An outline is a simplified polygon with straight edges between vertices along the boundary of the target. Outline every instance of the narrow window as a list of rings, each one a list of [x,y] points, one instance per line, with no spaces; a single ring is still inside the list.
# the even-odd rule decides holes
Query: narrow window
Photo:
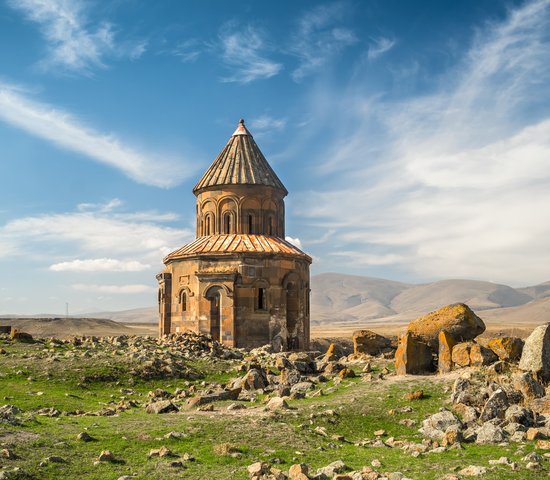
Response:
[[[185,291],[184,290],[181,294],[180,299],[181,311],[183,312],[187,311],[187,295]]]
[[[207,215],[205,221],[205,235],[207,235],[207,236],[211,234],[210,231],[210,215]]]
[[[231,212],[227,212],[224,216],[224,232],[225,234],[229,234],[233,233],[233,215]]]
[[[268,217],[268,235],[273,235],[273,217],[269,216],[271,217]]]
[[[249,234],[253,234],[254,232],[253,223],[254,218],[252,214],[249,214],[248,217],[248,230]]]
[[[258,288],[257,303],[257,309],[260,310],[267,310],[267,302],[266,289],[264,288]]]

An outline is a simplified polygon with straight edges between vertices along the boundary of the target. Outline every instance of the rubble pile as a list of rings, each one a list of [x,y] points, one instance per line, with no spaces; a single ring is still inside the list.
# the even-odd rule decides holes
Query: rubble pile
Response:
[[[424,436],[445,446],[459,442],[475,442],[479,444],[510,442],[522,442],[526,440],[545,440],[550,437],[550,387],[545,388],[534,376],[531,372],[517,372],[510,375],[499,375],[495,378],[491,375],[485,375],[481,372],[469,372],[455,380],[450,397],[451,405],[450,409],[443,409],[425,420],[420,431]]]

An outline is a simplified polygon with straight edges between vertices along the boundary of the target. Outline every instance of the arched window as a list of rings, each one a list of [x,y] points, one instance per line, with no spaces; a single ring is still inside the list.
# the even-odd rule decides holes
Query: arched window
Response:
[[[206,236],[211,235],[211,217],[210,215],[206,215],[205,222],[205,234]]]
[[[183,312],[187,311],[187,293],[184,289],[180,294],[180,298],[179,298],[181,310]]]
[[[223,222],[223,233],[226,234],[230,234],[234,233],[234,217],[232,212],[226,212],[224,213]]]
[[[254,230],[254,215],[252,214],[248,214],[248,233],[251,234],[255,233]]]
[[[273,217],[271,216],[269,216],[267,220],[267,232],[269,236],[273,235],[273,229],[274,231],[273,224]]]

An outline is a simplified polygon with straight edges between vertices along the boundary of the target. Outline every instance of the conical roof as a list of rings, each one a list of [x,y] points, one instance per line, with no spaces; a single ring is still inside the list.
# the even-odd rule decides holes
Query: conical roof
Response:
[[[227,144],[193,189],[194,194],[201,190],[210,187],[226,185],[264,185],[283,190],[286,196],[288,192],[269,164],[244,124],[245,120],[241,119],[237,128]]]

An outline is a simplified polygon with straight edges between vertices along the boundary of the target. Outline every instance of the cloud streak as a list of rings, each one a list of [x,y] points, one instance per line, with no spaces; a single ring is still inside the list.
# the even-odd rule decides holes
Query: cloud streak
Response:
[[[222,78],[222,81],[246,84],[257,80],[270,78],[278,74],[282,70],[283,65],[267,58],[265,55],[266,46],[260,31],[250,26],[243,28],[239,28],[233,23],[224,26],[219,37],[222,50],[222,60],[233,72],[230,76]]]
[[[132,59],[138,58],[144,53],[146,46],[145,41],[138,42],[134,45],[116,45],[113,27],[109,22],[100,22],[93,26],[86,14],[86,3],[80,0],[9,0],[8,4],[14,9],[20,11],[28,20],[39,25],[48,47],[49,56],[40,63],[46,69],[52,69],[61,67],[71,72],[89,74],[93,68],[106,68],[104,57],[109,55],[126,56]]]
[[[127,176],[139,183],[160,187],[170,187],[176,185],[193,173],[190,162],[188,163],[181,159],[171,159],[166,155],[145,153],[124,143],[114,135],[102,133],[89,126],[68,112],[30,99],[12,86],[0,83],[0,120],[64,149],[75,152],[103,164],[119,170]]]
[[[352,30],[336,25],[344,15],[343,4],[335,3],[336,4],[318,6],[305,14],[301,19],[289,50],[294,55],[299,59],[299,65],[292,73],[292,79],[298,82],[305,77],[320,69],[345,48],[356,43],[358,39]]]
[[[370,60],[374,60],[378,58],[390,50],[395,46],[396,40],[385,37],[378,37],[380,38],[373,39],[373,43],[369,47],[367,53],[367,58]]]
[[[154,292],[156,290],[152,287],[144,284],[110,285],[83,284],[75,284],[71,287],[77,291],[88,293],[104,294],[125,295],[148,293]]]
[[[461,62],[436,81],[442,86],[436,93],[391,103],[351,91],[342,97],[338,122],[349,127],[339,140],[327,145],[322,172],[332,176],[333,188],[304,195],[302,214],[310,217],[313,224],[337,231],[329,240],[337,257],[351,265],[391,265],[415,279],[431,279],[457,277],[488,279],[516,285],[537,283],[548,280],[550,221],[546,210],[550,202],[550,61],[550,1],[531,1],[509,12],[506,21],[484,25],[479,31],[470,49]]]

